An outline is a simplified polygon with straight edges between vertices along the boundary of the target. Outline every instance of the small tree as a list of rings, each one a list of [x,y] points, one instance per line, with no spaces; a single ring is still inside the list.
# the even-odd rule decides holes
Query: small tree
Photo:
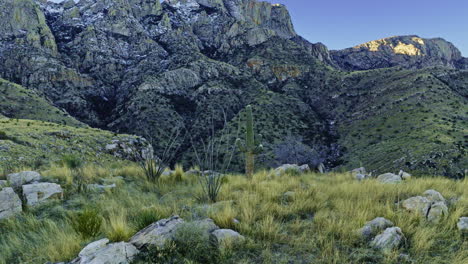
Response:
[[[259,134],[255,135],[254,130],[254,123],[252,111],[252,106],[248,105],[246,108],[245,134],[245,138],[244,142],[239,138],[236,140],[236,144],[241,152],[245,153],[245,168],[246,174],[248,178],[252,178],[254,172],[255,164],[255,156],[259,154],[263,151],[263,147],[260,143],[262,136]]]

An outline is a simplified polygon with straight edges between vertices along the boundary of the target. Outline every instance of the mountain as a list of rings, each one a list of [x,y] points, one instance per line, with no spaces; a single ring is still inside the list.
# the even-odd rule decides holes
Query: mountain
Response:
[[[148,0],[70,0],[58,4],[42,0],[5,0],[0,3],[0,42],[0,77],[34,92],[52,107],[64,110],[82,123],[120,133],[152,135],[157,139],[156,148],[164,147],[173,128],[183,127],[190,131],[190,138],[185,138],[178,154],[180,162],[193,163],[192,143],[210,138],[214,127],[216,138],[225,132],[232,138],[236,137],[235,129],[246,105],[253,104],[257,130],[264,135],[265,152],[259,159],[261,167],[275,165],[274,150],[289,136],[301,137],[306,145],[314,147],[329,168],[364,166],[376,172],[404,169],[417,174],[441,174],[452,177],[462,177],[467,166],[466,149],[467,96],[468,76],[464,69],[467,61],[453,45],[441,39],[422,39],[415,36],[397,37],[372,42],[340,51],[329,51],[325,45],[310,43],[295,32],[286,6],[253,0]],[[235,158],[232,169],[240,170],[242,160]],[[2,113],[6,117],[16,117],[12,111]]]
[[[343,69],[352,71],[355,70],[367,70],[379,68],[385,68],[397,66],[401,66],[405,68],[416,69],[428,67],[433,67],[466,68],[465,60],[462,56],[460,51],[451,43],[441,38],[424,39],[415,35],[411,36],[398,36],[372,41],[347,49],[331,52],[333,58],[338,65]]]

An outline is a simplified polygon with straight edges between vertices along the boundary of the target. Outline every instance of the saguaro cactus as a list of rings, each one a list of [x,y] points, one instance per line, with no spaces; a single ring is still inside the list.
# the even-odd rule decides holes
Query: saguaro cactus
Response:
[[[259,134],[255,135],[254,130],[254,122],[252,112],[252,108],[249,104],[246,108],[246,117],[245,126],[246,130],[245,135],[245,139],[244,143],[239,137],[236,141],[236,144],[241,152],[245,153],[245,168],[247,177],[251,178],[254,172],[255,160],[255,156],[259,154],[263,151],[263,147],[260,143],[262,136]]]

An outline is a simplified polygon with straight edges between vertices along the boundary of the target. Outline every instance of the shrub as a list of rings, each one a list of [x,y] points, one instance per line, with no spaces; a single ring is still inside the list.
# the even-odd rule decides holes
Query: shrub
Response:
[[[177,250],[181,255],[190,260],[195,261],[199,263],[218,263],[217,260],[219,256],[217,248],[214,243],[210,240],[210,236],[208,232],[204,229],[192,223],[184,223],[176,230],[174,238],[175,243]]]
[[[75,155],[70,154],[68,155],[64,155],[60,161],[60,164],[73,170],[75,170],[81,168],[83,164],[83,161],[79,157]]]
[[[135,217],[134,216],[134,221],[136,230],[140,230],[163,218],[160,212],[155,208],[144,208],[143,210],[139,211]]]
[[[102,222],[102,218],[96,210],[92,209],[87,209],[82,212],[77,213],[71,217],[71,223],[74,230],[85,238],[91,238],[96,236],[100,233]]]

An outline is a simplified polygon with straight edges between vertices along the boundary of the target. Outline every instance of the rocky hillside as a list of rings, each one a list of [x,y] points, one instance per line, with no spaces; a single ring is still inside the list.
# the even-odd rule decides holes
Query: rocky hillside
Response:
[[[66,111],[80,122],[121,133],[150,134],[157,138],[156,148],[164,146],[172,129],[182,127],[191,132],[191,137],[182,142],[179,158],[190,164],[193,157],[191,144],[210,137],[214,126],[217,137],[222,131],[224,121],[228,122],[227,129],[236,127],[245,106],[252,103],[257,122],[256,127],[264,136],[265,153],[259,158],[263,166],[270,166],[275,162],[273,149],[289,135],[302,137],[305,144],[320,150],[327,167],[365,165],[378,173],[383,169],[405,169],[419,174],[436,173],[461,178],[467,165],[466,148],[463,136],[467,131],[467,73],[461,70],[466,61],[452,44],[439,39],[422,39],[415,36],[397,37],[369,43],[351,49],[330,52],[323,44],[312,44],[296,34],[286,6],[253,0],[169,0],[161,2],[156,0],[95,0],[65,1],[59,4],[41,0],[5,0],[0,3],[1,34],[0,41],[0,77],[33,91],[52,106]],[[16,111],[2,111],[0,113],[8,117],[17,117]],[[239,171],[241,161],[236,159],[233,168]],[[354,70],[369,70],[364,72],[344,72]]]

